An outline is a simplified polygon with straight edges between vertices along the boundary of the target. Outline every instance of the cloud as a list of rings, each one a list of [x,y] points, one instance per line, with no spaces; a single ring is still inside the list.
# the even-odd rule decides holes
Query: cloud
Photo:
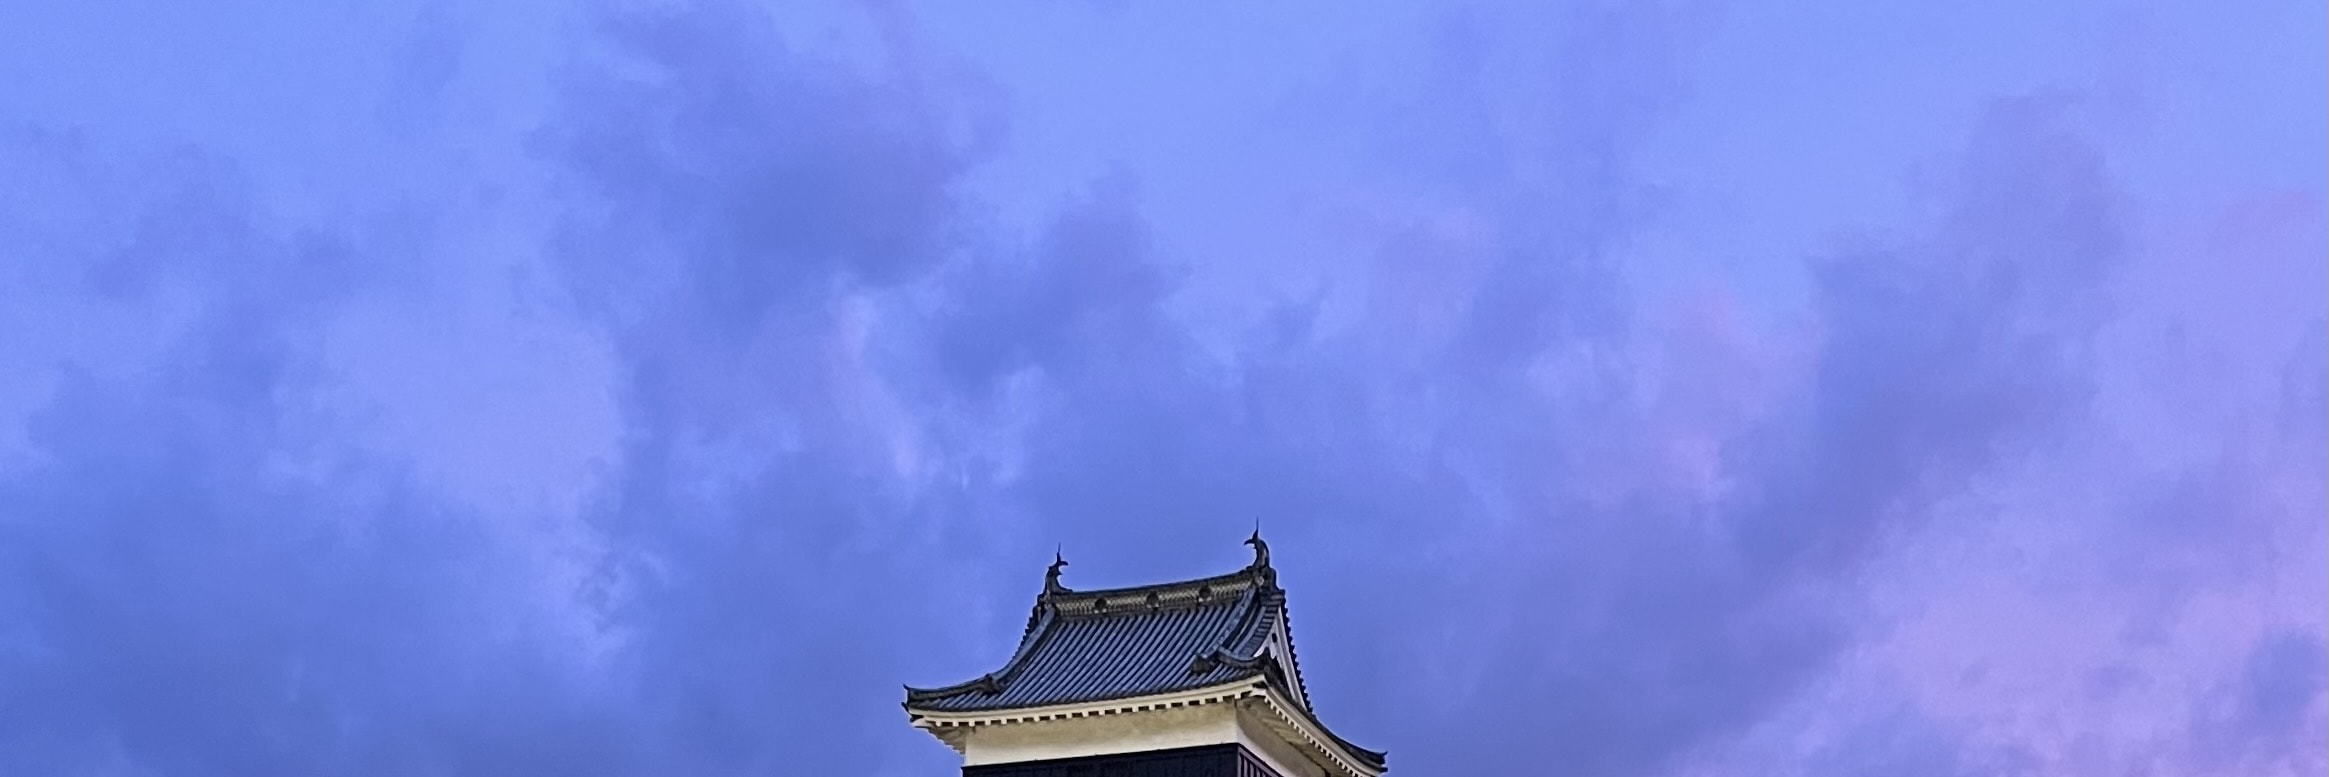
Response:
[[[885,770],[937,763],[943,753],[895,749],[898,665],[927,642],[915,636],[943,604],[920,594],[963,563],[930,536],[965,496],[916,472],[922,433],[898,407],[880,319],[898,294],[970,248],[975,221],[955,188],[983,153],[984,131],[952,132],[990,120],[916,86],[926,74],[867,75],[791,53],[771,19],[742,5],[711,4],[608,16],[601,25],[612,50],[565,73],[565,99],[544,143],[568,168],[564,223],[555,256],[567,289],[615,347],[623,446],[588,518],[609,547],[600,589],[610,627],[623,636],[622,676],[643,762],[695,774]]]
[[[35,292],[75,302],[50,306],[50,336],[66,341],[47,400],[24,420],[29,460],[0,481],[0,589],[10,625],[0,657],[0,765],[24,773],[422,773],[456,764],[516,763],[539,745],[522,729],[505,738],[463,741],[462,731],[494,727],[513,701],[535,710],[559,709],[576,691],[528,638],[540,628],[541,604],[522,595],[530,567],[476,516],[452,509],[413,482],[405,467],[345,445],[345,424],[316,403],[318,329],[351,293],[367,248],[346,234],[277,232],[249,205],[232,164],[191,152],[115,164],[36,143],[9,149],[25,167],[66,166],[112,195],[86,209],[124,208],[127,229],[48,230],[33,244],[54,246]],[[114,370],[103,342],[74,329],[119,320],[139,322],[150,358],[129,371]],[[93,192],[69,185],[48,192],[62,201]]]
[[[2259,640],[2248,656],[2234,689],[2235,699],[2231,724],[2239,734],[2268,742],[2275,751],[2288,745],[2308,712],[2323,695],[2328,673],[2317,659],[2323,653],[2321,635],[2299,631],[2284,631]]]
[[[586,234],[596,249],[565,252],[584,288],[630,288],[629,281],[671,285],[693,314],[732,332],[749,332],[769,313],[837,281],[882,286],[912,278],[947,256],[957,235],[954,185],[978,151],[972,141],[950,136],[942,104],[914,91],[911,80],[875,81],[791,54],[768,17],[738,4],[714,4],[616,14],[600,23],[611,50],[567,78],[567,102],[547,135],[557,157],[570,163],[578,194],[600,194]],[[606,276],[627,270],[647,272],[647,253],[678,257],[679,278]]]
[[[995,89],[926,44],[901,8],[879,9],[865,41],[819,49],[816,12],[686,3],[587,10],[571,35],[430,8],[355,46],[392,71],[355,104],[386,107],[385,147],[338,138],[351,160],[148,149],[117,128],[16,131],[0,154],[0,359],[33,367],[0,378],[0,771],[33,773],[579,774],[948,773],[953,760],[897,714],[898,684],[960,680],[999,664],[1053,543],[1065,545],[1073,585],[1133,583],[1233,567],[1256,520],[1277,545],[1320,712],[1346,736],[1391,751],[1397,772],[1550,770],[1581,774],[2105,772],[2245,767],[2301,773],[2324,724],[2320,627],[2324,440],[2318,194],[2269,197],[2198,216],[2128,172],[2127,145],[2070,91],[1984,101],[1917,218],[1738,264],[1776,277],[1755,288],[1662,254],[1658,237],[1703,217],[1660,169],[1691,87],[1719,9],[1687,2],[1469,11],[1365,53],[1424,76],[1346,83],[1358,142],[1333,179],[1270,181],[1351,208],[1255,214],[1266,245],[1335,247],[1329,257],[1191,257],[1127,163],[1055,198],[1031,235],[1015,234],[974,193],[1044,149],[1012,146]],[[1308,287],[1236,318],[1191,298],[1232,260],[1309,273]],[[550,83],[546,112],[478,107],[496,84]]]

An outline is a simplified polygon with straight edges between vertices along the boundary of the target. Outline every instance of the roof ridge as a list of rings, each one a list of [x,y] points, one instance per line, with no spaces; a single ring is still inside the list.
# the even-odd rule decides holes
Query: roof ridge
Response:
[[[1214,665],[1223,663],[1242,665],[1249,663],[1252,657],[1240,654],[1233,649],[1251,631],[1260,603],[1259,588],[1248,588],[1236,605],[1239,609],[1238,616],[1222,626],[1215,635],[1204,643],[1205,647],[1196,655],[1192,657],[1191,674],[1209,672]]]
[[[1243,543],[1254,548],[1255,556],[1251,562],[1236,570],[1207,577],[1101,589],[1079,590],[1068,588],[1060,583],[1062,569],[1070,564],[1056,551],[1054,562],[1046,568],[1045,587],[1038,604],[1045,600],[1079,600],[1110,598],[1218,584],[1235,584],[1250,579],[1261,587],[1276,587],[1276,574],[1271,565],[1268,544],[1260,538],[1257,531]]]
[[[1005,681],[1018,674],[1027,658],[1053,632],[1048,626],[1055,619],[1052,611],[1039,607],[1017,647],[1001,668],[964,682],[933,688],[918,688],[906,685],[909,702],[947,698],[974,691],[982,691],[992,694],[1002,692]]]
[[[1233,585],[1254,577],[1255,567],[1248,566],[1235,571],[1201,578],[1101,589],[1059,589],[1050,596],[1056,600],[1086,600],[1098,598],[1119,598],[1131,595],[1217,585]]]

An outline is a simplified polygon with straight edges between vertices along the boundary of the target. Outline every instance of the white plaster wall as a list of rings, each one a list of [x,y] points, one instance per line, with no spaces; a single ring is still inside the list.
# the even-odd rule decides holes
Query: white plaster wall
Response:
[[[981,727],[970,730],[963,744],[964,766],[1088,756],[1231,743],[1239,743],[1285,777],[1323,777],[1325,772],[1255,721],[1249,720],[1231,704],[1209,704],[1201,706]]]
[[[1280,775],[1287,777],[1324,777],[1327,772],[1293,746],[1260,723],[1250,711],[1238,716],[1239,741]]]
[[[1130,752],[1237,742],[1239,735],[1234,712],[1228,705],[1215,705],[979,727],[969,733],[963,749],[965,766]]]

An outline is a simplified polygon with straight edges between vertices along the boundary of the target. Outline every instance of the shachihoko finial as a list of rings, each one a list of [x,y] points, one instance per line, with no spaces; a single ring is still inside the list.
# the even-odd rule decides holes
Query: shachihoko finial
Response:
[[[1060,549],[1055,549],[1055,559],[1047,568],[1045,579],[1045,593],[1050,594],[1067,592],[1066,588],[1060,584],[1059,579],[1063,568],[1069,564],[1064,559]]]
[[[1255,559],[1251,566],[1258,568],[1265,568],[1269,566],[1269,551],[1267,543],[1260,537],[1258,523],[1252,534],[1243,544],[1253,547],[1255,551]]]

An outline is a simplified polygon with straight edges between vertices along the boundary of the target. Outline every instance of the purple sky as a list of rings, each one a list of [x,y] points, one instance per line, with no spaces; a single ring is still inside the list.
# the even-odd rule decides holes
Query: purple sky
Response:
[[[950,775],[956,756],[904,722],[900,688],[975,677],[1005,659],[1057,544],[1086,588],[1232,570],[1256,519],[1273,542],[1322,717],[1406,775],[2320,775],[2329,769],[2329,141],[2329,9],[2316,2],[1596,2],[1520,4],[1273,2],[495,3],[391,0],[248,3],[0,0],[0,775]]]

